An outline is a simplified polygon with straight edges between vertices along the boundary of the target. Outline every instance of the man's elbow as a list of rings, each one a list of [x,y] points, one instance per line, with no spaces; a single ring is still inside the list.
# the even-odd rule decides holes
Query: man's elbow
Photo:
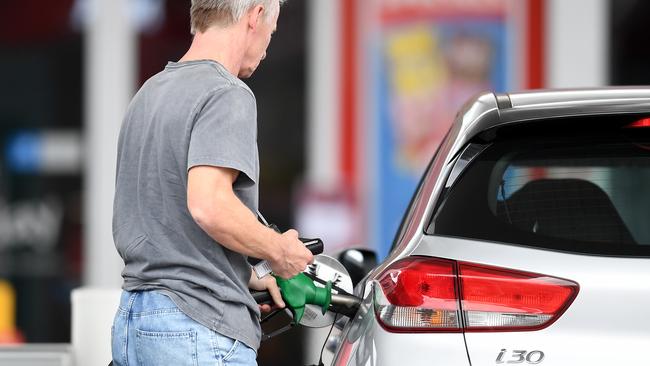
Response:
[[[208,205],[207,202],[188,200],[188,209],[191,216],[198,226],[208,233],[218,231],[224,222],[226,216],[223,211],[216,208],[215,205]]]
[[[207,209],[200,204],[194,203],[189,201],[187,206],[189,211],[192,218],[199,226],[203,228],[204,226],[208,225],[210,221],[209,219],[210,215]]]

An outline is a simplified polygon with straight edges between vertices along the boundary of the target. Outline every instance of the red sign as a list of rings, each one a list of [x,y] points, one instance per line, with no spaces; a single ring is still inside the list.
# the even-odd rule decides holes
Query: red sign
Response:
[[[456,17],[461,16],[465,18],[474,16],[483,18],[488,17],[503,17],[506,10],[506,0],[379,0],[381,5],[381,17],[384,22],[398,22],[406,20],[411,21],[415,18],[448,17]]]

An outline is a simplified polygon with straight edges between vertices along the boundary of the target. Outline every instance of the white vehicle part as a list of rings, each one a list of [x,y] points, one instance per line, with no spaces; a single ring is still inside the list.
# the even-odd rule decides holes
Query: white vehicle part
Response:
[[[501,360],[506,364],[535,364],[525,359],[531,352],[538,351],[544,353],[544,359],[538,364],[551,366],[588,365],[638,365],[650,341],[650,318],[647,314],[650,307],[650,259],[582,255],[488,242],[432,236],[426,236],[410,255],[426,255],[546,274],[573,280],[580,285],[580,292],[574,301],[560,318],[547,328],[539,331],[465,333],[469,357],[473,366],[495,365],[502,350],[507,350]],[[524,359],[520,362],[522,353],[513,353],[513,351],[526,351]],[[536,352],[530,361],[535,361],[540,355]]]

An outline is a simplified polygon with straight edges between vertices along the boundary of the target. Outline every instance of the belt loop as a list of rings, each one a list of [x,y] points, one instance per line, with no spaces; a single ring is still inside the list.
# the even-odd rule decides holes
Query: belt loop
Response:
[[[127,311],[130,316],[132,308],[137,296],[138,296],[139,292],[140,291],[134,291],[130,293],[127,310]]]

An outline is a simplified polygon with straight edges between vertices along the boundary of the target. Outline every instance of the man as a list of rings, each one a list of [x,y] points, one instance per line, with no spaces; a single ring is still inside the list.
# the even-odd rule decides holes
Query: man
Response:
[[[314,259],[292,229],[280,235],[257,221],[259,164],[256,140],[256,103],[253,93],[239,78],[249,78],[264,58],[279,15],[281,0],[192,0],[191,15],[193,43],[179,62],[170,62],[164,70],[147,81],[134,98],[126,113],[119,138],[113,232],[117,250],[125,262],[123,293],[112,331],[112,349],[114,365],[211,365],[215,364],[254,365],[260,340],[260,309],[250,296],[249,288],[270,291],[277,306],[284,306],[274,278],[257,279],[247,261],[247,256],[267,259],[276,275],[289,279],[300,272]]]

